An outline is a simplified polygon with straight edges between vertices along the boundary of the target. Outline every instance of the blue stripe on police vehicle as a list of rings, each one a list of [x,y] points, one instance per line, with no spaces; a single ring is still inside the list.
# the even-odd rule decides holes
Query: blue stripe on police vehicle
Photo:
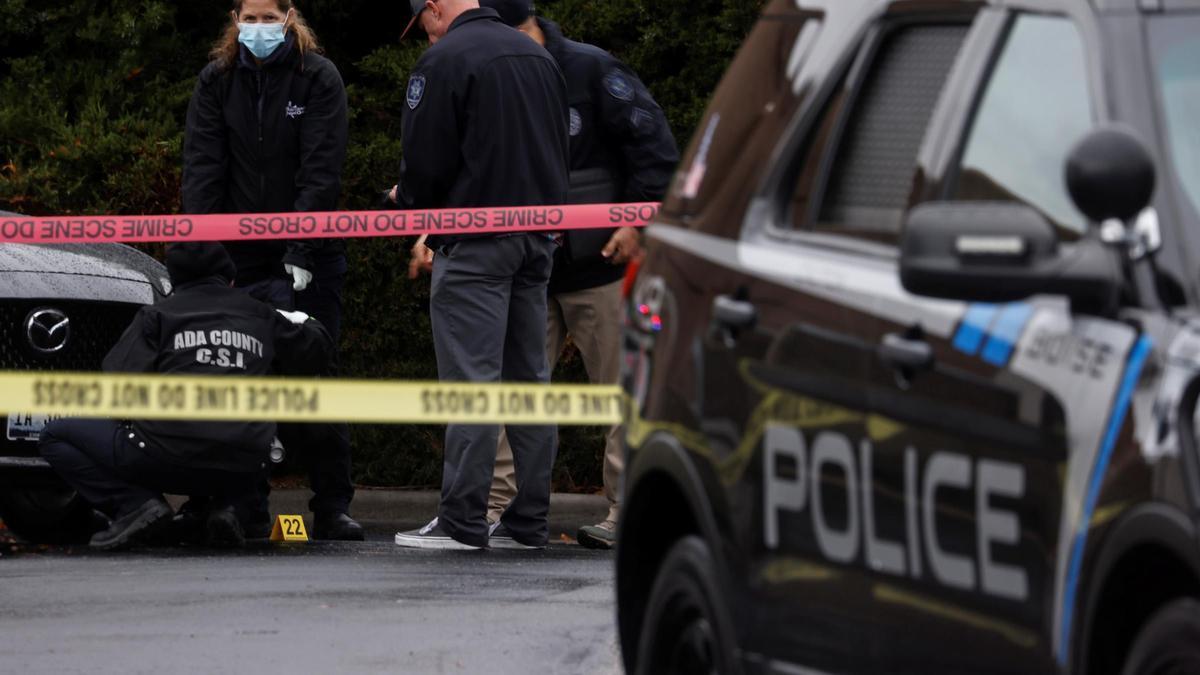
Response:
[[[953,341],[954,348],[971,356],[979,354],[983,360],[997,367],[1004,367],[1008,362],[1033,312],[1032,305],[1023,301],[1002,305],[975,303],[969,306],[961,321]]]
[[[1062,593],[1063,599],[1056,655],[1058,662],[1064,666],[1068,663],[1070,641],[1083,555],[1093,514],[1095,510],[1101,486],[1114,450],[1117,438],[1124,424],[1132,396],[1146,361],[1151,352],[1153,344],[1150,338],[1142,335],[1130,353],[1121,384],[1113,403],[1101,447],[1089,480],[1082,513],[1073,537],[1065,588]]]

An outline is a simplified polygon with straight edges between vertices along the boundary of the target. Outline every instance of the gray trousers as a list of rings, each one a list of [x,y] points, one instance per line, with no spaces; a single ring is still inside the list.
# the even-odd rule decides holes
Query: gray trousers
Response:
[[[552,267],[555,244],[544,236],[533,234],[491,238],[469,239],[444,247],[434,258],[431,295],[431,320],[440,380],[445,381],[494,382],[548,382],[550,372],[545,349],[545,328],[547,320],[547,285]],[[450,537],[468,545],[487,546],[488,537],[487,508],[500,426],[451,424],[446,433],[439,524]],[[514,425],[507,428],[515,463],[517,494],[500,519],[516,539],[526,544],[543,545],[547,542],[551,473],[557,448],[557,430],[555,426]]]

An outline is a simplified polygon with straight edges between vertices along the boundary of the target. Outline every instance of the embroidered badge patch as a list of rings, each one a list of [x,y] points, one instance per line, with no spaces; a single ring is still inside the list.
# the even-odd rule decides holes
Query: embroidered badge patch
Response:
[[[633,100],[635,92],[634,88],[625,74],[618,70],[612,70],[604,77],[603,82],[606,89],[613,97],[619,100],[628,102]]]
[[[286,109],[286,114],[288,118],[294,119],[303,115],[306,107],[294,105],[289,99]]]
[[[413,111],[419,105],[423,97],[426,87],[426,78],[422,75],[412,75],[409,81],[406,99],[408,107]]]
[[[569,109],[569,134],[571,137],[575,137],[579,135],[582,129],[582,120],[581,115],[576,108],[573,107]]]

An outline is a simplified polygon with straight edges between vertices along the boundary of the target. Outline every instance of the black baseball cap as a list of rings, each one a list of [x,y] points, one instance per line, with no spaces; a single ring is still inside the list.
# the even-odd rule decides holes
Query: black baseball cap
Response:
[[[510,26],[516,27],[524,23],[533,13],[533,0],[479,0],[481,7],[494,9],[499,15],[502,21]]]
[[[184,242],[169,245],[166,252],[166,265],[172,285],[178,286],[194,281],[211,277],[219,277],[228,282],[236,278],[236,267],[223,245],[213,242]]]
[[[417,23],[420,15],[425,8],[425,0],[409,0],[411,11],[412,9],[412,17],[403,32],[400,39],[403,40]]]

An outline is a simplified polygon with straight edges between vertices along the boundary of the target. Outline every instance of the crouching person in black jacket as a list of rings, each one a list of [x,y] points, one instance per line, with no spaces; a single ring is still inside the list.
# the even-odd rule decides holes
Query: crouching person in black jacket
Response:
[[[77,493],[113,519],[112,526],[91,538],[92,547],[113,550],[147,539],[170,522],[172,511],[161,493],[213,496],[214,503],[205,523],[210,544],[233,545],[243,542],[242,529],[231,503],[254,489],[257,480],[261,480],[276,425],[269,422],[204,422],[149,420],[127,422],[86,419],[61,419],[46,426],[39,443],[41,454]],[[283,313],[230,287],[237,270],[223,246],[215,243],[187,243],[170,246],[166,261],[175,293],[157,305],[143,308],[102,363],[106,372],[253,376],[267,374],[272,367],[287,374],[306,374],[331,359],[332,343],[323,326],[300,313]]]

